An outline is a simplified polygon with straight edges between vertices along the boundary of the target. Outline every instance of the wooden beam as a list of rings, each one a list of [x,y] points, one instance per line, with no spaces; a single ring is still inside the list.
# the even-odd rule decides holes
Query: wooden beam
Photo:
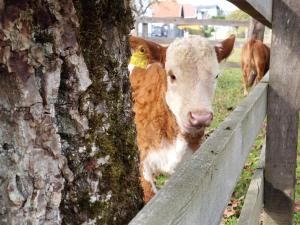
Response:
[[[243,26],[248,27],[249,25],[249,21],[247,20],[242,21],[234,20],[214,19],[204,19],[206,20],[200,19],[190,18],[170,17],[140,17],[135,20],[139,23],[162,23],[180,25],[195,25],[193,24],[200,25],[210,25],[229,26]]]
[[[247,13],[254,18],[259,21],[263,24],[271,28],[272,28],[272,4],[273,0],[227,0],[237,6],[239,8]]]
[[[300,55],[300,40],[299,36],[300,30],[300,7],[299,0],[275,0],[273,8],[273,31],[271,48],[270,79],[268,94],[268,109],[267,140],[265,176],[265,190],[264,194],[265,210],[265,224],[272,225],[291,225],[293,216],[294,198],[296,175],[297,142],[299,118],[300,94],[300,65],[299,61]]]
[[[190,159],[184,162],[174,175],[170,179],[167,183],[130,223],[130,225],[184,225],[188,224],[215,225],[219,225],[225,208],[228,203],[242,169],[256,137],[260,130],[266,114],[267,89],[268,83],[260,82],[249,95],[232,113],[219,127]]]
[[[259,225],[260,223],[261,215],[263,204],[263,195],[264,173],[263,175],[265,160],[265,143],[262,148],[259,162],[248,189],[244,203],[239,220],[238,225]]]

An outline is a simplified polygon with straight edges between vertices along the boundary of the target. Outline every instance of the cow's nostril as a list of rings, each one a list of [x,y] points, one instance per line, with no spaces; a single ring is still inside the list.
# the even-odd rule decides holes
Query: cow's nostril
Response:
[[[213,113],[211,112],[200,112],[202,113],[194,112],[189,112],[189,120],[192,126],[198,127],[199,126],[209,126],[213,119]]]

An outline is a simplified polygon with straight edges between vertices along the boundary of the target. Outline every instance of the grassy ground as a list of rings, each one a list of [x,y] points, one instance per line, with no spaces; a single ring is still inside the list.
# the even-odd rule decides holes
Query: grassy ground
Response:
[[[242,74],[240,69],[227,68],[223,70],[222,75],[219,79],[214,102],[214,121],[210,129],[210,133],[219,126],[219,125],[240,102],[243,98],[242,84],[241,79]],[[256,166],[260,154],[260,150],[263,144],[265,136],[265,129],[262,130],[258,137],[248,158],[235,189],[230,202],[224,213],[222,224],[229,225],[236,225],[244,202],[245,194],[247,190]],[[294,216],[294,225],[300,225],[300,157],[297,157],[297,182],[295,196],[296,204]],[[240,49],[236,49],[228,60],[237,62],[239,61]],[[298,137],[298,156],[300,156],[300,131]],[[299,132],[300,130],[300,123],[299,125]]]
[[[238,68],[225,68],[222,73],[219,79],[214,101],[214,121],[212,125],[209,129],[211,133],[219,125],[241,101],[243,98],[243,94],[241,78],[241,70]],[[229,204],[224,213],[222,224],[229,225],[233,225],[237,224],[238,220],[244,200],[246,191],[247,191],[252,176],[255,170],[257,161],[258,161],[261,148],[264,140],[265,132],[263,129],[255,142],[254,147],[249,156],[242,172],[239,180],[234,191]],[[230,61],[237,61],[240,51],[237,49],[231,57]]]
[[[298,146],[297,153],[298,151],[297,158],[297,162],[296,177],[297,179],[295,191],[295,207],[294,220],[294,224],[296,225],[300,225],[300,122],[298,125]],[[300,114],[299,115],[300,117]]]

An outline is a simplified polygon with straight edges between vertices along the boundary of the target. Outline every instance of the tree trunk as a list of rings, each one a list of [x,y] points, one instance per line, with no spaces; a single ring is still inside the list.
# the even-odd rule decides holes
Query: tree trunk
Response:
[[[261,23],[255,19],[253,18],[252,17],[250,24],[248,34],[248,39],[257,39],[262,41],[264,40],[264,36],[265,26]]]
[[[137,154],[135,143],[135,131],[133,126],[127,65],[130,52],[127,37],[133,22],[129,6],[129,0],[99,0],[70,0],[0,0],[0,183],[0,225],[40,224],[126,224],[135,215],[142,205],[142,197],[138,179]]]

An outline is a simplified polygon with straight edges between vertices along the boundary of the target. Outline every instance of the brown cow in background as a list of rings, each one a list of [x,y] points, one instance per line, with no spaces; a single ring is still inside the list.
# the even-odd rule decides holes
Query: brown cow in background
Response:
[[[248,90],[255,82],[255,85],[261,80],[265,73],[269,70],[270,52],[270,48],[263,43],[263,42],[259,40],[251,39],[245,43],[242,49],[241,56],[241,66],[243,73],[244,96],[248,95]]]

